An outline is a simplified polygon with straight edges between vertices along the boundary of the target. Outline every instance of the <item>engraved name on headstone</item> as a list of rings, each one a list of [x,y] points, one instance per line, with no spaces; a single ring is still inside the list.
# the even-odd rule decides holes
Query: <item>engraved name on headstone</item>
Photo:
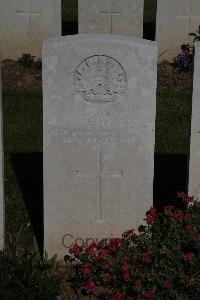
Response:
[[[156,98],[157,49],[155,43],[132,38],[97,34],[87,34],[70,37],[66,37],[47,40],[44,45],[43,56],[44,106],[44,233],[45,241],[44,248],[51,254],[57,252],[61,258],[67,251],[62,242],[64,236],[73,236],[75,240],[79,237],[83,240],[109,238],[113,236],[119,236],[123,231],[141,223],[147,209],[152,205],[153,193],[154,144],[155,126]]]

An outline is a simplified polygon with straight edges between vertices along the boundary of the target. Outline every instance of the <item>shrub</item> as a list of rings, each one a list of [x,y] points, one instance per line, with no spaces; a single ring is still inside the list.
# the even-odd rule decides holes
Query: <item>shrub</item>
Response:
[[[108,241],[103,241],[98,244],[93,243],[88,247],[81,247],[77,245],[71,245],[70,252],[75,262],[76,262],[75,269],[74,283],[82,289],[82,293],[86,295],[91,294],[99,295],[106,299],[113,299],[117,300],[128,299],[156,299],[154,300],[169,299],[183,300],[190,299],[200,299],[200,207],[200,203],[183,193],[180,195],[183,201],[184,208],[181,210],[169,205],[164,207],[163,211],[158,211],[153,207],[148,211],[145,220],[147,224],[139,227],[137,232],[133,230],[126,231],[121,238],[115,238]]]
[[[42,261],[40,257],[37,253],[32,254],[31,252],[26,251],[22,255],[17,254],[17,246],[12,243],[11,247],[7,250],[0,251],[0,299],[9,300],[36,300],[34,299],[43,300],[56,300],[60,294],[59,283],[59,279],[55,277],[50,277],[47,272],[53,267],[56,257],[51,258],[53,259],[48,259],[47,254]]]
[[[184,44],[182,45],[181,46],[181,52],[177,55],[179,56],[174,57],[172,65],[176,68],[183,72],[189,73],[192,72],[193,59],[194,53],[194,45]],[[193,43],[200,41],[200,26],[199,26],[196,33],[189,33],[190,36],[193,36]]]
[[[173,61],[172,65],[176,68],[183,72],[190,73],[192,70],[193,58],[194,52],[194,48],[188,44],[184,44],[182,45],[181,46],[181,50],[180,54],[173,59]]]
[[[42,68],[42,62],[40,58],[36,60],[36,56],[33,56],[29,53],[26,53],[22,54],[22,56],[18,58],[18,63],[24,67],[28,69],[31,69],[34,65],[37,69],[41,70]]]

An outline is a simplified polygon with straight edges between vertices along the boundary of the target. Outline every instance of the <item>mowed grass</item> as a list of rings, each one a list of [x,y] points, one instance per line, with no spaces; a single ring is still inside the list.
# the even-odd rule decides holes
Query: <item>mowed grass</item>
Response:
[[[62,0],[62,17],[63,21],[73,22],[78,20],[78,0]],[[156,1],[158,0],[144,0],[144,22],[148,23],[155,22],[156,8]],[[98,0],[100,1],[102,0]]]
[[[23,199],[13,167],[11,159],[13,154],[20,153],[25,153],[42,152],[42,97],[41,93],[24,93],[13,91],[7,91],[3,93],[4,138],[4,158],[5,186],[6,228],[7,232],[18,232],[23,223],[26,227],[30,221]]]
[[[11,91],[5,91],[3,95],[4,133],[5,167],[5,184],[6,206],[6,227],[7,231],[17,232],[23,223],[27,225],[30,221],[17,180],[13,167],[11,159],[14,153],[30,153],[42,151],[42,93],[30,93]],[[164,92],[158,92],[157,103],[156,134],[156,145],[155,149],[156,153],[175,154],[187,154],[189,147],[189,130],[190,116],[191,94],[189,91],[181,91],[179,92],[168,91]]]
[[[158,92],[157,99],[157,105],[156,128],[156,138],[155,153],[160,154],[187,154],[189,151],[190,127],[191,117],[191,102],[192,96],[191,91],[187,90],[183,91],[174,91],[170,91]]]

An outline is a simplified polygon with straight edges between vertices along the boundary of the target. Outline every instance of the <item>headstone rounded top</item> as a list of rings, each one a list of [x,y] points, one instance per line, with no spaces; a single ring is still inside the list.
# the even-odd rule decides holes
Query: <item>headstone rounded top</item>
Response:
[[[122,43],[126,42],[128,44],[132,43],[137,44],[150,46],[157,47],[157,42],[143,39],[135,37],[130,36],[126,36],[111,34],[91,33],[86,33],[84,34],[80,34],[57,37],[46,39],[43,44],[49,44],[63,42],[67,41],[66,42],[70,41],[73,42],[77,40],[78,41],[96,41],[100,40],[101,44],[103,41],[107,42],[107,41],[111,42],[115,41],[119,43],[122,42]]]

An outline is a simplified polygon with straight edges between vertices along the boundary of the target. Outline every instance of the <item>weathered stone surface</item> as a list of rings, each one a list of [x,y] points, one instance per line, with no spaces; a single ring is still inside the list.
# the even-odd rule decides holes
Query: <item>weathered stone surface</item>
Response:
[[[78,243],[89,242],[120,235],[124,230],[138,226],[142,221],[148,208],[152,205],[153,193],[154,158],[154,134],[156,107],[157,55],[156,43],[133,38],[113,35],[91,34],[85,34],[75,36],[50,39],[45,42],[43,52],[44,110],[44,236],[45,240],[44,247],[50,254],[58,253],[61,258],[67,251],[67,247],[78,239]]]
[[[11,58],[15,59],[19,57],[24,53],[30,53],[39,57],[41,57],[43,39],[50,37],[59,36],[61,35],[61,0],[14,0],[7,0],[5,1],[0,1],[0,38],[2,58]]]
[[[157,18],[156,35],[156,39],[158,44],[159,54],[165,53],[160,56],[160,60],[171,59],[180,52],[180,46],[184,43],[189,43],[194,39],[188,35],[190,32],[196,32],[200,23],[200,0],[157,0]]]
[[[143,20],[144,0],[85,0],[79,0],[78,4],[79,6],[78,10],[79,12],[79,33],[108,33],[138,37],[143,37]]]
[[[199,165],[200,159],[200,105],[199,101],[200,97],[200,86],[199,82],[200,72],[200,43],[196,43],[195,46],[194,76],[193,87],[192,110],[192,117],[191,132],[190,151],[189,174],[189,193],[200,199],[200,163]]]
[[[1,72],[1,67],[0,69],[0,249],[2,249],[4,245],[4,186],[3,175],[4,171],[3,156],[3,135],[2,116],[2,91]],[[0,65],[1,66],[1,63]]]

